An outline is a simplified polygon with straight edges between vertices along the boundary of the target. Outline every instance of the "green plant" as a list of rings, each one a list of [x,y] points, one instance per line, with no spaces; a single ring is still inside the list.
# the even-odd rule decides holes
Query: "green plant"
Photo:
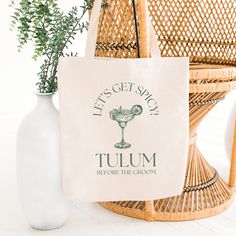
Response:
[[[33,59],[36,60],[40,58],[43,58],[43,63],[40,68],[40,72],[38,73],[39,79],[37,83],[37,88],[40,93],[53,93],[57,91],[57,71],[59,58],[63,55],[64,50],[71,44],[77,32],[81,33],[88,28],[88,22],[82,22],[82,18],[87,11],[92,8],[94,0],[84,0],[83,6],[81,6],[82,12],[80,16],[78,16],[78,7],[72,7],[70,11],[66,14],[61,11],[56,0],[12,0],[10,5],[14,8],[14,13],[12,16],[12,28],[16,28],[18,44],[18,49],[20,52],[24,45],[30,42],[34,44],[34,52]]]

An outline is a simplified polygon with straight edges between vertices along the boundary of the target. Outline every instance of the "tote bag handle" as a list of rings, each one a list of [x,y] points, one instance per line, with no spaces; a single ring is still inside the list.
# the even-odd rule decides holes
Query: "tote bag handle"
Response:
[[[85,57],[89,58],[93,58],[95,55],[96,48],[96,44],[98,29],[100,12],[101,8],[102,0],[95,0],[94,3],[93,10],[92,8],[90,20],[89,27],[86,44]],[[152,24],[150,18],[148,20],[150,35],[150,46],[151,56],[154,57],[160,57],[160,51],[158,43],[156,39],[155,32]]]

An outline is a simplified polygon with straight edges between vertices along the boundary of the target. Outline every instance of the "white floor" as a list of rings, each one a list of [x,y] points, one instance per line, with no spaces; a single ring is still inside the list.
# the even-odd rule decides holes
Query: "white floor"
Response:
[[[1,130],[0,139],[0,236],[32,236],[36,235],[55,236],[90,236],[94,235],[99,236],[147,236],[158,235],[162,236],[169,235],[192,235],[205,235],[209,236],[213,235],[236,236],[236,202],[234,202],[232,207],[220,215],[206,219],[188,222],[147,222],[117,215],[106,210],[94,203],[78,203],[72,206],[71,215],[65,226],[60,229],[46,232],[36,231],[29,227],[21,211],[17,196],[15,172],[15,132],[19,122],[19,117],[0,117],[1,122],[0,126]],[[229,163],[225,156],[223,142],[224,131],[229,109],[233,100],[236,100],[236,94],[229,95],[227,99],[216,107],[202,124],[199,130],[199,138],[198,142],[202,151],[210,162],[227,181],[228,173]]]

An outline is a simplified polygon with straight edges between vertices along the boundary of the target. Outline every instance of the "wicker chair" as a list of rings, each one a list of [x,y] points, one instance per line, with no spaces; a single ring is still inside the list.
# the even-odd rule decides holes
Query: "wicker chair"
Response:
[[[141,57],[149,57],[150,53],[149,43],[148,18],[148,13],[155,28],[157,38],[160,42],[161,56],[190,56],[190,92],[189,96],[190,130],[189,158],[184,189],[181,195],[164,199],[146,201],[130,201],[104,202],[100,203],[103,207],[120,214],[152,221],[157,220],[168,221],[197,219],[218,214],[230,206],[233,198],[233,191],[236,165],[235,154],[232,160],[230,175],[230,184],[225,183],[218,174],[216,170],[208,164],[196,145],[196,131],[199,124],[206,115],[219,101],[223,100],[226,94],[236,86],[236,49],[236,5],[234,0],[136,0],[136,6],[139,41],[137,45],[133,6],[131,0],[108,0],[109,7],[101,11],[96,51],[96,56],[127,58],[138,58],[138,44]]]

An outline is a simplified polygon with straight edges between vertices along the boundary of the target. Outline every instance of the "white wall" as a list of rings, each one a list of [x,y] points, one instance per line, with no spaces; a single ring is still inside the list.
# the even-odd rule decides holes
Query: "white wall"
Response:
[[[8,6],[10,0],[5,0],[0,2],[0,74],[0,138],[8,136],[9,137],[15,136],[17,126],[18,126],[20,119],[34,107],[35,99],[34,91],[36,91],[35,84],[37,80],[37,75],[40,63],[36,62],[32,60],[32,46],[27,46],[21,53],[17,52],[16,32],[10,32],[10,16],[14,10]],[[71,50],[78,51],[80,55],[83,55],[84,51],[85,40],[86,34],[84,34],[75,41]],[[65,11],[76,5],[80,6],[83,1],[81,0],[67,0],[65,1],[60,0],[58,1]]]
[[[34,94],[36,90],[35,84],[37,80],[37,75],[40,64],[32,60],[32,46],[28,46],[20,53],[17,52],[17,48],[16,33],[10,31],[10,16],[13,11],[8,5],[11,0],[0,1],[0,74],[0,148],[0,158],[6,158],[6,156],[11,156],[14,160],[14,152],[15,146],[11,146],[15,138],[18,126],[21,120],[28,112],[32,110],[36,102],[36,98]],[[86,33],[82,36],[80,35],[76,40],[71,50],[78,51],[79,55],[83,55],[84,51]],[[76,5],[80,6],[84,0],[58,0],[60,4],[65,11]],[[57,98],[56,103],[57,105]]]
[[[21,53],[17,53],[15,32],[9,32],[10,24],[10,16],[13,10],[7,6],[9,1],[0,1],[0,73],[0,139],[5,139],[2,143],[6,143],[11,139],[15,137],[17,128],[22,117],[30,111],[35,106],[35,97],[33,93],[36,90],[34,85],[36,81],[39,64],[31,60],[32,52],[32,47],[28,46]],[[212,134],[219,137],[215,142],[216,147],[223,147],[218,145],[223,143],[223,136],[225,124],[232,102],[236,100],[236,92],[229,94],[225,101],[218,104],[201,126],[200,131],[200,138],[207,140],[207,142],[212,142]],[[73,45],[73,49],[79,52],[80,56],[84,54],[85,34],[77,39]],[[81,5],[82,0],[63,0],[59,1],[65,11],[66,10],[75,5]],[[7,145],[5,145],[0,148],[0,158],[3,157],[1,154]],[[208,145],[203,145],[203,149],[207,149]]]

